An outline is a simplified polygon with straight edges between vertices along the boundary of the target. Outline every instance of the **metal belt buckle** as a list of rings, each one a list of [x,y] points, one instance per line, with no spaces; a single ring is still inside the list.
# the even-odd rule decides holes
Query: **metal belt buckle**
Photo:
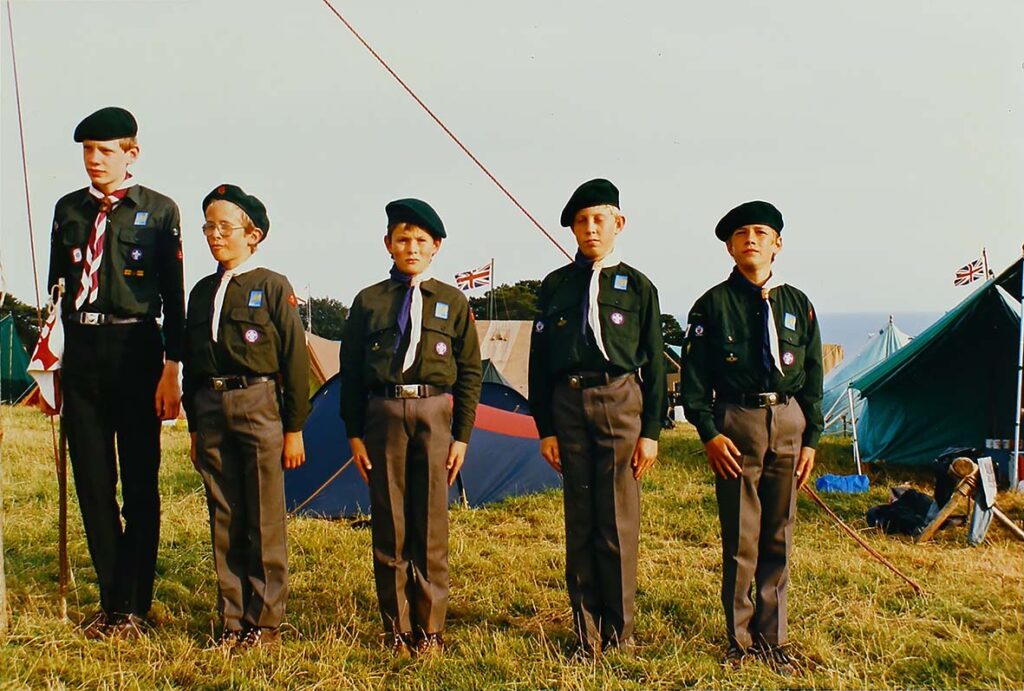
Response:
[[[410,384],[395,385],[395,393],[397,398],[406,399],[420,398],[420,386],[415,384],[409,385]]]
[[[81,312],[81,323],[85,325],[98,325],[100,321],[101,314],[92,312]]]
[[[570,388],[577,389],[583,389],[583,377],[580,375],[571,375],[568,380]]]
[[[767,406],[775,406],[778,402],[778,395],[774,392],[762,394],[761,393],[762,405]]]
[[[215,377],[211,379],[212,388],[216,391],[223,391],[226,387],[226,382],[224,378]]]

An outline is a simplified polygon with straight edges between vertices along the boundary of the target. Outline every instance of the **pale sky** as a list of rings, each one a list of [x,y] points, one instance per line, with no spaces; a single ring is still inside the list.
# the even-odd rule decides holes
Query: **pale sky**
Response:
[[[627,225],[618,246],[621,258],[645,272],[660,289],[663,311],[683,316],[702,291],[726,277],[731,264],[712,228],[735,204],[759,197],[777,204],[786,218],[778,274],[810,295],[819,312],[946,310],[969,292],[951,285],[955,269],[979,256],[984,245],[996,272],[1018,257],[1024,235],[1024,3],[1019,0],[864,0],[841,3],[806,0],[695,2],[520,1],[515,2],[331,0],[384,58],[562,244],[573,250],[572,235],[557,224],[561,208],[579,182],[604,176],[618,184]],[[142,157],[134,169],[141,182],[174,198],[182,210],[187,288],[214,268],[200,231],[202,197],[219,182],[235,182],[267,203],[272,230],[260,252],[263,263],[289,276],[297,289],[350,301],[360,288],[384,277],[390,265],[382,243],[385,203],[398,197],[421,197],[436,207],[449,232],[432,272],[443,280],[495,258],[498,283],[541,277],[565,260],[380,67],[321,1],[88,1],[16,0],[12,3],[38,267],[44,280],[53,204],[62,194],[88,184],[72,131],[82,117],[105,105],[123,105],[139,119]],[[10,293],[31,302],[33,293],[6,4],[2,38],[0,252]]]

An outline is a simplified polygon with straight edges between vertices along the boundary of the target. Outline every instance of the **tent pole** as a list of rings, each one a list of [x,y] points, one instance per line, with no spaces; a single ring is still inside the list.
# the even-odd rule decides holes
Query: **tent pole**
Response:
[[[847,396],[849,407],[851,422],[853,452],[858,475],[863,475],[857,433],[857,423],[854,410],[854,404],[852,392],[852,387],[847,387]]]
[[[1021,420],[1022,392],[1022,379],[1024,379],[1024,246],[1022,246],[1020,320],[1020,329],[1018,349],[1017,378],[1017,387],[1014,417],[1013,455],[1010,460],[1010,465],[1008,475],[1011,479],[1010,488],[1019,491],[1024,491],[1024,478],[1021,477],[1020,466]]]

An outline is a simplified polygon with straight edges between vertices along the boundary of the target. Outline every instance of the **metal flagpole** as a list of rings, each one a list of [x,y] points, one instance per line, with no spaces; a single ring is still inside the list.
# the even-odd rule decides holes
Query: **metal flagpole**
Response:
[[[1022,389],[1024,374],[1024,246],[1022,246],[1021,257],[1022,264],[1021,269],[1020,332],[1018,351],[1016,403],[1014,413],[1014,437],[1013,454],[1010,460],[1009,477],[1015,480],[1010,483],[1011,488],[1015,488],[1019,491],[1024,491],[1024,480],[1021,476],[1020,459]]]
[[[863,475],[859,447],[859,443],[857,435],[857,422],[854,409],[854,404],[852,391],[852,387],[847,387],[847,396],[849,407],[851,422],[853,451],[858,475]]]
[[[987,259],[987,252],[985,247],[983,247],[982,252],[983,265],[984,275],[984,280],[988,280],[992,275],[989,270]]]
[[[494,258],[492,258],[490,262],[490,297],[488,309],[489,313],[488,316],[489,320],[494,320],[494,308],[495,296],[494,294],[496,285],[494,278]]]

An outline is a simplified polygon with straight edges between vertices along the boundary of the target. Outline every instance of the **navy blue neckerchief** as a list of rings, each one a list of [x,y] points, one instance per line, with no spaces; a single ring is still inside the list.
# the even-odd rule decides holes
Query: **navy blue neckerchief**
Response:
[[[398,283],[406,286],[407,288],[403,302],[398,314],[397,323],[399,333],[395,341],[394,348],[394,352],[397,352],[408,328],[410,323],[412,294],[413,290],[411,283],[412,276],[401,272],[394,263],[390,270],[390,278]]]
[[[587,274],[587,279],[584,290],[581,297],[581,331],[585,342],[589,343],[588,327],[589,311],[589,283],[591,277],[594,260],[590,259],[583,255],[578,249],[573,260],[574,265]]]
[[[738,289],[748,291],[755,295],[762,319],[762,361],[766,378],[770,375],[773,367],[773,360],[771,354],[771,348],[768,323],[769,313],[762,295],[762,288],[751,282],[739,271],[738,266],[734,268],[728,279]]]

